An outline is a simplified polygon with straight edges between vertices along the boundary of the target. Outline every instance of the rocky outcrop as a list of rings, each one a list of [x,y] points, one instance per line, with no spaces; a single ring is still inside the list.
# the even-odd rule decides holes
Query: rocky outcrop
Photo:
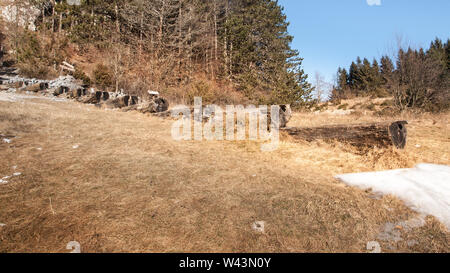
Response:
[[[5,22],[14,23],[14,24],[18,23],[22,27],[35,32],[36,28],[35,21],[41,13],[40,10],[36,8],[33,4],[26,2],[22,2],[19,4],[14,1],[16,0],[3,0],[1,4],[0,12],[0,16]]]
[[[10,90],[22,92],[37,93],[39,92],[44,95],[68,98],[73,99],[86,104],[93,104],[97,106],[112,109],[121,109],[124,111],[138,111],[142,113],[158,113],[167,112],[169,108],[169,103],[167,99],[160,97],[159,93],[155,91],[149,91],[145,98],[141,98],[137,96],[125,94],[123,91],[117,93],[111,92],[97,91],[93,89],[88,90],[83,86],[81,81],[77,80],[71,76],[61,76],[56,79],[48,81],[49,80],[27,79],[14,75],[10,77],[1,77],[1,90]]]

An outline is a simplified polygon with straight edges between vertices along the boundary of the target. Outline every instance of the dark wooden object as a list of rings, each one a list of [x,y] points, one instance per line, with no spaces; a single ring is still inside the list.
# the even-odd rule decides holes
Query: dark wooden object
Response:
[[[360,124],[356,125],[337,125],[316,127],[304,128],[295,127],[279,129],[287,133],[292,137],[308,141],[321,140],[334,140],[351,144],[357,146],[373,146],[386,147],[392,145],[400,149],[405,148],[407,136],[407,131],[406,127],[407,121],[396,121],[398,122],[388,123]]]

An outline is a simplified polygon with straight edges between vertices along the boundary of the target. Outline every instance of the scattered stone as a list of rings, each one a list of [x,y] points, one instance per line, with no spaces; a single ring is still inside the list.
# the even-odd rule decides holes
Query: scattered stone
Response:
[[[77,89],[82,87],[82,83],[80,80],[76,80],[73,76],[68,75],[66,76],[61,76],[58,78],[54,80],[48,82],[49,88],[57,88],[63,86],[67,88],[67,92],[71,89]]]
[[[118,92],[110,92],[96,91],[92,88],[89,90],[86,89],[82,82],[69,75],[65,76],[61,76],[56,79],[48,81],[47,80],[27,79],[18,77],[16,73],[13,77],[9,77],[0,81],[0,89],[5,90],[9,87],[8,92],[14,92],[35,93],[39,92],[43,95],[49,96],[60,97],[65,96],[60,100],[65,100],[65,97],[73,99],[86,104],[93,104],[101,108],[124,108],[125,111],[138,111],[144,113],[161,113],[161,117],[165,117],[170,116],[169,109],[169,101],[161,97],[159,92],[155,91],[148,91],[143,98],[136,96],[131,96],[125,93],[122,89]]]

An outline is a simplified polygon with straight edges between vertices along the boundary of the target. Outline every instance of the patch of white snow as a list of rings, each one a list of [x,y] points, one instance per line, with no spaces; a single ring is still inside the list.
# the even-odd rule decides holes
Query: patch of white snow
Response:
[[[378,172],[346,174],[336,176],[336,178],[349,185],[358,187],[362,189],[371,189],[374,193],[391,194],[396,196],[405,202],[407,206],[420,213],[429,214],[434,216],[441,221],[450,229],[450,166],[427,164],[418,164],[415,168],[409,169],[402,169]],[[413,223],[417,225],[422,223]]]

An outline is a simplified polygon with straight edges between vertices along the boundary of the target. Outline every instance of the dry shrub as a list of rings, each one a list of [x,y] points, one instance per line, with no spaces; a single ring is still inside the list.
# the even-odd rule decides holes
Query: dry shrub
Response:
[[[49,53],[45,50],[40,41],[34,33],[27,31],[23,31],[25,32],[20,32],[17,36],[17,62],[20,69],[22,75],[26,77],[37,78],[46,78],[49,74],[50,71],[49,66],[51,63],[50,57],[46,54]]]
[[[339,106],[338,105],[338,110],[347,110],[348,106],[349,106],[348,103],[344,103],[346,104],[343,104]]]
[[[390,96],[391,95],[389,91],[385,88],[376,88],[376,89],[372,91],[369,93],[371,98],[385,98]]]
[[[113,76],[111,71],[107,66],[102,64],[98,64],[93,72],[94,74],[94,80],[96,85],[101,88],[107,88],[112,86],[113,84]]]
[[[360,110],[356,110],[350,113],[352,114],[349,114],[357,120],[363,116],[364,115],[363,112],[359,111]]]
[[[74,78],[82,80],[84,85],[90,86],[91,84],[91,80],[89,76],[84,72],[78,68],[76,68],[75,72],[73,74]]]
[[[188,90],[187,96],[189,103],[193,104],[195,96],[196,97],[201,97],[203,102],[204,103],[208,104],[213,102],[216,96],[216,91],[212,85],[206,81],[200,80],[201,81],[196,81],[191,84]]]
[[[44,79],[48,77],[50,73],[50,70],[46,64],[42,65],[42,63],[38,62],[27,62],[25,63],[20,63],[18,66],[20,70],[20,74],[25,77],[34,78]]]
[[[214,81],[198,78],[200,79],[194,79],[191,84],[187,85],[187,91],[185,99],[187,103],[192,104],[194,101],[194,97],[201,97],[203,104],[215,104],[219,105],[234,104],[244,104],[248,103],[248,99],[246,99],[244,95],[234,90],[228,85],[221,85]]]
[[[25,30],[19,30],[16,36],[10,37],[7,40],[10,45],[9,47],[16,50],[16,54],[9,56],[15,60],[22,76],[30,78],[52,79],[58,76],[59,71],[55,64],[59,64],[63,61],[69,59],[70,53],[68,50],[69,44],[67,37],[58,38],[55,42],[54,37],[48,36]]]
[[[376,110],[376,106],[375,104],[371,102],[371,103],[368,104],[364,106],[365,109],[370,111],[374,111]]]
[[[399,110],[397,108],[391,107],[385,107],[375,113],[375,115],[383,117],[390,117],[398,114]]]

